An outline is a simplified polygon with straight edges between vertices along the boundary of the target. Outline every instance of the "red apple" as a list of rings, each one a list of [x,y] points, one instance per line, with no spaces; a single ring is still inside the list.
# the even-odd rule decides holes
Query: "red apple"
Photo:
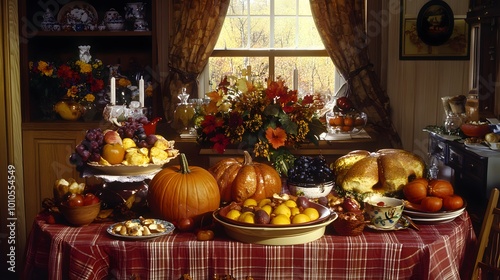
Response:
[[[104,142],[107,144],[122,144],[122,140],[118,132],[114,130],[108,130],[104,135]]]
[[[91,205],[96,204],[100,202],[100,199],[92,193],[86,193],[83,199],[83,203],[86,207],[86,205]]]
[[[67,198],[66,202],[69,207],[79,207],[84,205],[84,199],[82,195],[81,194],[77,194],[73,193]]]
[[[182,218],[178,221],[177,228],[181,231],[190,231],[194,229],[194,220],[191,218]]]

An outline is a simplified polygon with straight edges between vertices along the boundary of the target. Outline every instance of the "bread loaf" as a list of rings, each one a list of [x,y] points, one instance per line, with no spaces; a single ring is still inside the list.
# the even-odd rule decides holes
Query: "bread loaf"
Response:
[[[408,182],[414,178],[420,178],[424,176],[425,168],[425,163],[420,157],[410,152],[399,149],[383,149],[373,153],[362,150],[353,151],[337,159],[333,165],[333,170],[336,176],[336,184],[346,191],[361,193],[376,192],[383,194],[395,193],[401,190]]]

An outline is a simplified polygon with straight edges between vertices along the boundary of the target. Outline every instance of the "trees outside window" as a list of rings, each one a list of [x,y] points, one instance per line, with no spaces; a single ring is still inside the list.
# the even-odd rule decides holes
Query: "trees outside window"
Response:
[[[289,88],[298,90],[300,94],[306,94],[317,93],[330,95],[343,83],[336,71],[332,61],[327,54],[313,20],[308,0],[231,0],[220,36],[207,66],[200,80],[205,93],[215,88],[223,77],[227,75],[241,75],[241,70],[251,66],[253,78],[263,80],[269,77],[273,79],[280,77],[284,79]],[[297,82],[294,82],[294,69],[296,74]]]

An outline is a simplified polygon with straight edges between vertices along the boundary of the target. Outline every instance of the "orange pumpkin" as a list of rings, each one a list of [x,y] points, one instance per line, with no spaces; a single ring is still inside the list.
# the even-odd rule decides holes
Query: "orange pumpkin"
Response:
[[[212,175],[207,170],[200,167],[194,166],[189,167],[185,154],[180,153],[180,165],[165,168],[156,174],[150,182],[148,190],[148,200],[149,206],[152,212],[162,218],[176,223],[183,219],[193,218],[197,222],[204,214],[215,211],[220,205],[220,195],[217,183]]]
[[[224,159],[218,162],[213,166],[209,170],[215,178],[218,183],[222,202],[230,202],[232,201],[241,202],[248,198],[253,198],[258,201],[264,198],[270,197],[275,193],[281,193],[282,185],[280,175],[272,166],[262,163],[253,162],[252,158],[248,152],[244,150],[244,158],[232,158]]]

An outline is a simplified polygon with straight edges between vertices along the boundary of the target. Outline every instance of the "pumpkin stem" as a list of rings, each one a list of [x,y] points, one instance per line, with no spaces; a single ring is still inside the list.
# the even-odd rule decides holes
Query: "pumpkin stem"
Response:
[[[180,153],[180,170],[178,172],[183,174],[187,174],[191,172],[189,168],[188,162],[186,157],[184,153]]]
[[[244,160],[243,165],[249,165],[253,163],[252,157],[251,156],[249,152],[248,151],[244,151]]]

